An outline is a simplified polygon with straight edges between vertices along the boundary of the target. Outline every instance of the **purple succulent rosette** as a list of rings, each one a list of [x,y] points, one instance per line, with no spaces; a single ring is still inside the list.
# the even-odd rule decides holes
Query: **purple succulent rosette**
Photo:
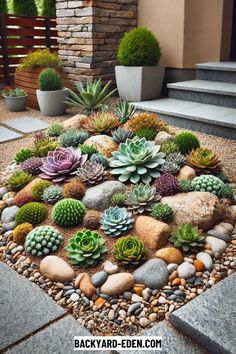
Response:
[[[39,168],[43,172],[40,177],[45,179],[49,179],[56,183],[61,182],[65,182],[69,180],[76,175],[78,167],[85,163],[89,155],[82,155],[80,149],[75,149],[70,147],[66,148],[59,147],[54,150],[49,152],[46,158],[43,159],[43,165]]]

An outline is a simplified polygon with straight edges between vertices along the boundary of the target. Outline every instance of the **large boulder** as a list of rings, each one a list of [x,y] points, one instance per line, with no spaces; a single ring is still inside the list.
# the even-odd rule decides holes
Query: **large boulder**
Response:
[[[166,263],[161,259],[151,259],[145,263],[138,268],[134,271],[133,275],[135,279],[136,283],[142,284],[151,289],[157,289],[167,284],[169,276],[169,274]]]
[[[64,128],[65,131],[71,129],[79,129],[81,125],[81,121],[87,118],[87,116],[82,114],[78,114],[62,122],[62,124]]]
[[[104,210],[110,207],[111,205],[111,199],[114,194],[118,193],[122,193],[124,192],[126,188],[124,184],[118,181],[107,181],[103,183],[93,187],[87,189],[86,192],[85,196],[83,197],[82,201],[89,209],[100,210]]]
[[[173,222],[179,225],[183,223],[190,223],[204,230],[208,230],[224,218],[225,210],[218,197],[208,192],[191,192],[187,193],[180,193],[175,195],[162,198],[162,203],[165,203],[172,207],[173,211]]]
[[[156,250],[166,245],[167,244],[170,233],[170,228],[167,224],[160,221],[158,221],[151,217],[147,216],[138,216],[135,223],[135,232],[139,238],[141,238],[145,244],[146,247],[152,249],[152,250]]]
[[[90,145],[94,145],[100,153],[106,156],[106,157],[110,157],[112,156],[112,152],[118,150],[118,144],[110,137],[106,135],[96,135],[91,137],[84,142],[84,144]]]
[[[42,181],[42,179],[38,178],[36,178],[33,180],[17,193],[14,198],[14,203],[18,206],[20,207],[27,203],[36,201],[37,200],[32,194],[32,190],[35,185],[40,181]]]

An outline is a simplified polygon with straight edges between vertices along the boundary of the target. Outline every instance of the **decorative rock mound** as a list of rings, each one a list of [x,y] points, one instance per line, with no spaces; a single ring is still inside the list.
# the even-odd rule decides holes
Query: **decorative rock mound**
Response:
[[[135,232],[144,242],[147,248],[149,248],[153,250],[156,250],[166,245],[167,244],[170,232],[170,227],[166,224],[160,221],[158,221],[151,217],[147,216],[140,216],[136,219],[135,226]]]
[[[187,193],[180,193],[175,195],[162,198],[162,202],[167,204],[172,207],[173,211],[173,222],[179,225],[183,223],[191,223],[196,226],[204,230],[208,230],[224,218],[225,210],[218,198],[214,195],[208,192],[191,192]]]
[[[35,185],[40,181],[42,181],[42,179],[38,178],[36,178],[33,180],[17,193],[14,198],[14,202],[16,205],[20,207],[27,203],[31,202],[36,201],[36,199],[32,194],[32,190]]]
[[[40,266],[40,270],[41,274],[52,281],[61,282],[71,281],[75,275],[73,270],[69,265],[69,264],[62,259],[56,256],[52,255],[46,257],[41,261]]]

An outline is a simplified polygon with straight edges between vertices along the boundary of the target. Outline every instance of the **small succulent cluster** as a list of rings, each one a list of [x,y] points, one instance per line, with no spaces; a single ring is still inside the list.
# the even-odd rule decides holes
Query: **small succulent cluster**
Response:
[[[186,159],[185,156],[180,153],[171,153],[166,156],[166,162],[163,164],[161,169],[163,173],[169,173],[174,175],[175,174],[179,171],[180,168],[184,163]]]
[[[57,141],[52,141],[48,138],[43,138],[45,139],[41,139],[35,140],[35,156],[40,157],[45,157],[49,154],[47,153],[54,151],[59,145]]]
[[[99,153],[93,153],[90,158],[90,161],[94,163],[97,163],[103,165],[106,169],[109,165],[109,161],[103,154]]]
[[[41,167],[43,163],[42,158],[38,157],[32,157],[26,160],[22,163],[21,168],[23,171],[32,175],[36,175],[40,173],[40,167]]]
[[[39,176],[42,178],[51,180],[56,183],[61,182],[65,182],[69,180],[76,175],[78,168],[83,164],[84,164],[87,159],[87,155],[83,155],[79,149],[76,150],[72,148],[68,147],[69,148],[58,148],[54,151],[50,151],[47,156],[47,157],[43,159],[43,164],[40,168],[43,173]]]
[[[84,185],[79,178],[74,178],[69,182],[65,184],[64,185],[63,190],[63,194],[64,198],[67,198],[82,199],[85,194],[85,192],[86,190]]]
[[[196,252],[201,248],[203,247],[205,240],[204,236],[202,234],[202,230],[199,230],[197,226],[194,227],[192,224],[181,224],[181,225],[173,229],[172,234],[171,233],[172,237],[169,240],[177,247],[181,247],[184,251],[188,251],[190,250],[194,252]]]
[[[116,241],[114,248],[114,256],[117,260],[119,262],[125,265],[130,265],[135,266],[144,261],[147,255],[147,250],[144,245],[143,241],[133,236],[129,236],[125,237],[122,237]]]
[[[113,195],[111,201],[114,206],[123,206],[126,200],[126,195],[122,193],[117,193]]]
[[[161,152],[165,153],[167,155],[175,153],[178,153],[179,152],[179,148],[178,145],[177,145],[173,142],[168,142],[164,143],[161,147]]]
[[[82,154],[84,154],[88,155],[88,157],[92,156],[94,154],[98,153],[98,151],[95,145],[85,144],[81,144],[83,145],[79,145],[79,147],[81,151]]]
[[[17,163],[18,164],[22,163],[28,159],[34,156],[33,150],[29,148],[24,148],[17,152],[17,154],[15,156],[15,160]]]
[[[50,181],[44,180],[40,180],[33,186],[32,190],[32,194],[35,199],[39,201],[41,201],[43,196],[44,190],[47,188],[52,186],[52,182]]]
[[[189,180],[183,180],[179,181],[179,187],[181,191],[186,193],[192,191],[193,191],[193,189],[192,182]]]
[[[201,148],[201,147],[194,150],[192,150],[186,157],[188,165],[192,167],[199,173],[212,173],[212,172],[221,170],[221,161],[219,160],[219,156],[216,154],[211,150],[207,148]]]
[[[54,222],[58,225],[62,227],[73,227],[78,225],[82,223],[83,218],[86,212],[86,208],[83,203],[75,199],[69,198],[68,199],[64,199],[57,202],[54,207],[52,213],[52,218]]]
[[[133,132],[126,129],[122,127],[120,127],[117,129],[112,131],[112,137],[115,142],[119,144],[121,143],[125,143],[127,139],[131,139],[136,135]]]
[[[192,133],[187,131],[179,133],[175,138],[174,137],[173,143],[177,145],[179,148],[180,152],[184,155],[188,153],[194,149],[194,150],[200,147],[200,143],[197,137]]]
[[[192,181],[192,186],[194,191],[209,192],[214,194],[220,197],[222,192],[222,188],[224,185],[224,183],[218,178],[212,175],[202,175],[198,177],[195,177]]]
[[[100,112],[102,113],[97,113],[92,115],[88,118],[82,120],[81,124],[82,128],[92,134],[97,133],[101,134],[102,133],[107,133],[119,126],[120,122],[116,115],[110,112]]]
[[[9,177],[9,178],[8,182],[11,190],[16,191],[20,190],[21,189],[29,183],[32,179],[32,175],[26,172],[22,171],[18,171],[14,173]]]
[[[17,226],[15,228],[13,232],[13,242],[15,242],[20,245],[24,245],[26,237],[27,236],[29,232],[33,230],[33,225],[27,222],[23,222],[25,223],[20,224]]]
[[[163,203],[157,203],[152,207],[151,214],[153,217],[161,221],[169,221],[171,220],[173,215],[173,211],[171,207],[167,204]]]
[[[125,123],[126,122],[134,115],[136,111],[136,107],[132,104],[126,101],[120,101],[117,105],[116,104],[115,113],[118,117],[121,123]]]
[[[144,183],[150,183],[152,179],[159,176],[161,167],[165,162],[164,157],[166,155],[160,152],[159,153],[160,147],[153,142],[148,141],[144,138],[140,139],[137,136],[132,139],[127,139],[125,143],[120,144],[119,150],[112,153],[112,157],[110,159],[110,166],[112,169],[112,174],[116,175],[120,175],[118,179],[122,182],[130,181],[132,183],[137,183],[140,181]]]
[[[90,161],[87,161],[78,169],[77,174],[81,181],[89,185],[95,185],[107,179],[107,171],[106,171],[104,166],[100,164],[94,163]]]
[[[167,196],[173,195],[179,192],[180,190],[177,178],[171,174],[166,173],[156,179],[154,183],[155,186],[157,191],[162,197]]]
[[[226,183],[222,186],[221,190],[220,195],[223,199],[224,198],[232,199],[234,195],[234,191],[232,187],[228,184]]]
[[[71,129],[64,133],[60,136],[59,141],[62,147],[73,147],[75,148],[79,146],[79,144],[83,144],[85,140],[87,140],[88,139],[90,135],[87,132],[75,130],[76,129]]]
[[[35,225],[39,224],[47,218],[48,214],[48,210],[46,206],[44,204],[36,202],[31,202],[22,206],[18,211],[16,215],[16,224],[18,225],[27,222],[33,225]]]
[[[153,205],[161,199],[161,196],[156,192],[156,188],[151,186],[148,184],[144,184],[140,183],[142,184],[138,184],[131,186],[131,188],[126,194],[126,198],[125,202],[128,207],[128,209],[133,211],[136,214],[140,214],[146,211],[151,211]]]
[[[34,229],[27,235],[25,243],[25,249],[26,251],[34,256],[42,257],[47,255],[58,250],[63,243],[63,238],[59,231],[55,228],[50,226],[39,226]]]
[[[52,124],[48,127],[47,132],[48,136],[53,137],[58,137],[63,134],[64,130],[64,129],[63,125],[58,123],[53,123],[55,124]]]
[[[94,266],[103,258],[107,251],[105,244],[105,240],[100,234],[95,231],[87,230],[89,229],[85,229],[78,232],[71,238],[70,237],[68,245],[66,248],[68,257],[70,260],[71,264],[77,265],[82,268],[86,268]]]
[[[63,190],[60,186],[56,185],[53,185],[48,187],[43,190],[42,199],[45,203],[54,204],[58,201],[62,199],[63,197]]]
[[[112,237],[117,237],[123,234],[132,228],[134,220],[133,221],[132,214],[125,209],[127,208],[120,208],[117,206],[115,207],[111,207],[108,209],[106,209],[102,215],[101,220],[101,229],[108,235]]]
[[[142,112],[142,113],[135,115],[128,120],[126,124],[125,122],[124,128],[128,130],[133,131],[135,134],[139,129],[146,128],[151,128],[155,130],[156,132],[160,131],[164,131],[169,130],[167,126],[164,122],[159,119],[157,114],[153,113]]]
[[[157,135],[157,130],[154,128],[138,128],[140,129],[136,130],[135,134],[140,138],[145,138],[145,139],[150,141],[154,140],[156,135]]]

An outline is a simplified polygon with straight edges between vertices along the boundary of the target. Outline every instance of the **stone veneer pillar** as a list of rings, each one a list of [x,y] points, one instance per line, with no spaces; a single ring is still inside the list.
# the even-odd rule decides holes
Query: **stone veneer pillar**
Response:
[[[114,80],[114,67],[117,63],[117,49],[119,41],[124,33],[137,25],[137,0],[85,0],[81,1],[75,0],[56,0],[56,8],[59,50],[59,53],[63,61],[64,71],[67,73],[70,80],[75,82],[79,80],[85,81],[88,79],[93,79],[101,77],[103,81]]]

